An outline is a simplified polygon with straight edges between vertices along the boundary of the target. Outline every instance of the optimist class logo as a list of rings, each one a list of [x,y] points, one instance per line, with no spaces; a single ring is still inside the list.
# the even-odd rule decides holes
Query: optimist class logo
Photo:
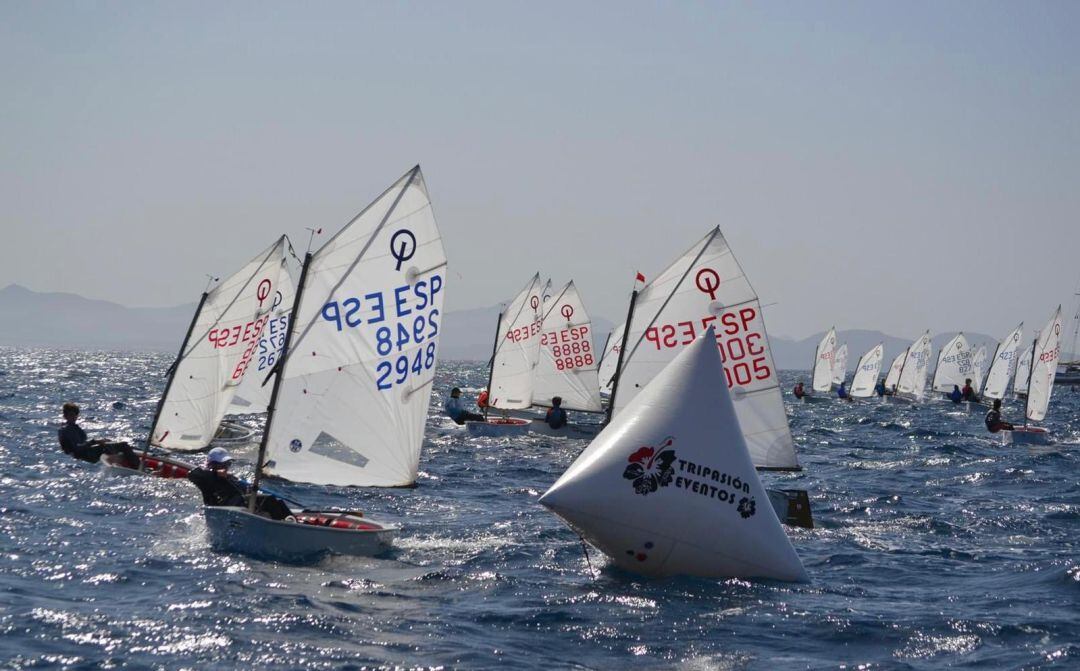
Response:
[[[259,284],[257,288],[257,297],[259,301],[260,308],[270,293],[272,286],[272,282],[268,279],[264,278]]]
[[[416,238],[412,231],[405,229],[400,229],[393,234],[390,241],[390,251],[391,255],[397,262],[395,268],[396,271],[400,271],[402,263],[412,258],[416,252],[417,244]]]
[[[657,448],[646,446],[641,447],[628,457],[628,465],[622,474],[625,479],[632,480],[635,491],[643,496],[656,491],[660,488],[670,484],[674,475],[673,463],[676,458],[675,451],[671,448],[674,439],[669,437]]]
[[[720,277],[718,272],[711,268],[703,268],[696,273],[695,280],[695,285],[698,290],[709,295],[711,300],[716,300],[716,292],[720,285]]]
[[[560,312],[564,318],[569,322],[574,313],[574,307],[568,304],[565,304],[561,307]]]

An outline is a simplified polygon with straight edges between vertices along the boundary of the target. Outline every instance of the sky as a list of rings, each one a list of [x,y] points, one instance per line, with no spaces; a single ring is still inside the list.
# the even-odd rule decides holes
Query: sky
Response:
[[[488,306],[510,299],[536,270],[561,282],[573,278],[591,312],[621,322],[636,270],[652,277],[718,224],[764,303],[770,333],[800,338],[830,327],[876,329],[898,336],[960,330],[1003,336],[1021,320],[1040,328],[1060,302],[1071,317],[1080,275],[1080,6],[1072,2],[770,2],[766,3],[390,2],[1,2],[0,25],[0,287],[15,282],[38,291],[68,291],[133,306],[167,306],[196,301],[208,274],[228,275],[284,231],[303,252],[310,227],[324,228],[323,241],[416,162],[423,168],[450,262],[447,309]]]

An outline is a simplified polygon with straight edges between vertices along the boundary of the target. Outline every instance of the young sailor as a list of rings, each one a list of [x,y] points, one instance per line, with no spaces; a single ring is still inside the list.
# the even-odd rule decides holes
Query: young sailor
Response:
[[[62,413],[66,423],[58,432],[58,437],[61,448],[64,452],[78,459],[97,464],[103,454],[123,454],[125,461],[125,465],[131,468],[138,468],[140,463],[138,457],[127,442],[109,442],[104,439],[88,440],[86,432],[76,423],[80,412],[79,406],[74,403],[69,402],[62,405]]]
[[[802,399],[805,395],[804,387],[802,381],[798,381],[795,386],[793,390],[793,395],[798,399]]]
[[[562,398],[558,396],[551,398],[552,406],[546,413],[545,421],[551,429],[560,429],[566,426],[568,422],[568,417],[566,411],[561,408]]]
[[[458,425],[462,425],[467,421],[484,421],[483,416],[466,410],[461,399],[461,389],[456,387],[451,390],[451,394],[444,405],[444,409],[447,415]]]
[[[880,397],[883,397],[889,393],[886,388],[884,378],[881,378],[874,388],[874,392]]]
[[[994,399],[993,407],[986,415],[984,420],[987,430],[992,433],[996,433],[1003,430],[1011,431],[1015,428],[1012,424],[1002,420],[1000,411],[1001,403],[1001,399]]]
[[[962,399],[965,401],[978,402],[979,400],[972,386],[972,380],[968,377],[965,381],[965,385],[962,390]]]
[[[953,389],[946,397],[955,404],[959,404],[964,398],[964,394],[963,394],[958,386],[954,384]]]
[[[851,397],[846,389],[845,382],[841,382],[837,389],[838,398],[842,400],[853,401],[853,398]]]
[[[195,468],[188,475],[188,479],[200,489],[205,506],[224,506],[245,507],[247,503],[247,486],[228,472],[232,459],[228,451],[220,446],[209,451],[205,468]],[[259,494],[256,501],[256,512],[276,520],[285,519],[291,515],[289,508],[280,500],[273,496]]]

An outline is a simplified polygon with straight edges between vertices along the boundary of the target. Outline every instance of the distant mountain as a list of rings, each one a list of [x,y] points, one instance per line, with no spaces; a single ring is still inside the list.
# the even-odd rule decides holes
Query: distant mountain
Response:
[[[167,308],[131,308],[107,301],[89,299],[70,293],[42,293],[14,284],[0,290],[0,345],[95,349],[176,351],[195,311],[195,303]],[[449,312],[444,317],[440,356],[448,359],[484,361],[490,357],[499,305],[485,308]],[[601,347],[613,324],[601,318],[595,318],[596,348]]]
[[[860,357],[872,347],[883,342],[885,346],[885,355],[883,367],[887,369],[894,357],[910,345],[918,336],[914,335],[909,338],[899,338],[887,335],[879,331],[861,330],[847,330],[837,332],[839,343],[848,343],[848,371],[854,370]],[[793,340],[781,337],[771,337],[770,342],[772,346],[775,363],[781,370],[809,370],[813,362],[817,345],[825,335],[824,331],[800,340]],[[982,344],[988,348],[987,356],[992,357],[998,340],[984,334],[965,332],[965,336],[976,349]],[[932,336],[934,362],[940,348],[956,335],[955,331]]]

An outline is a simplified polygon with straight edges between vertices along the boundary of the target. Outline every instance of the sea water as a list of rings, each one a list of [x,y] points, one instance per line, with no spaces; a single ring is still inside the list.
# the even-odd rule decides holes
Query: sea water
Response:
[[[377,559],[336,557],[303,567],[217,553],[209,549],[198,493],[188,482],[112,476],[60,453],[56,437],[62,401],[80,402],[89,434],[140,439],[147,433],[169,356],[153,354],[0,349],[0,660],[6,668],[208,668],[298,669],[424,666],[455,668],[819,668],[936,668],[953,665],[983,668],[1080,668],[1080,420],[1080,393],[1057,387],[1046,424],[1060,443],[1054,450],[1007,446],[983,430],[982,409],[935,401],[912,406],[876,402],[797,404],[784,393],[803,472],[764,475],[766,485],[809,489],[817,528],[788,530],[813,582],[790,584],[764,580],[644,579],[616,570],[536,502],[586,445],[582,440],[473,438],[438,414],[450,386],[463,386],[471,400],[487,379],[485,364],[440,362],[416,489],[378,490],[275,483],[282,492],[311,506],[349,506],[404,526],[390,555]],[[254,447],[240,448],[238,470],[249,472]],[[1004,414],[1014,421],[1022,411],[1012,402]]]

